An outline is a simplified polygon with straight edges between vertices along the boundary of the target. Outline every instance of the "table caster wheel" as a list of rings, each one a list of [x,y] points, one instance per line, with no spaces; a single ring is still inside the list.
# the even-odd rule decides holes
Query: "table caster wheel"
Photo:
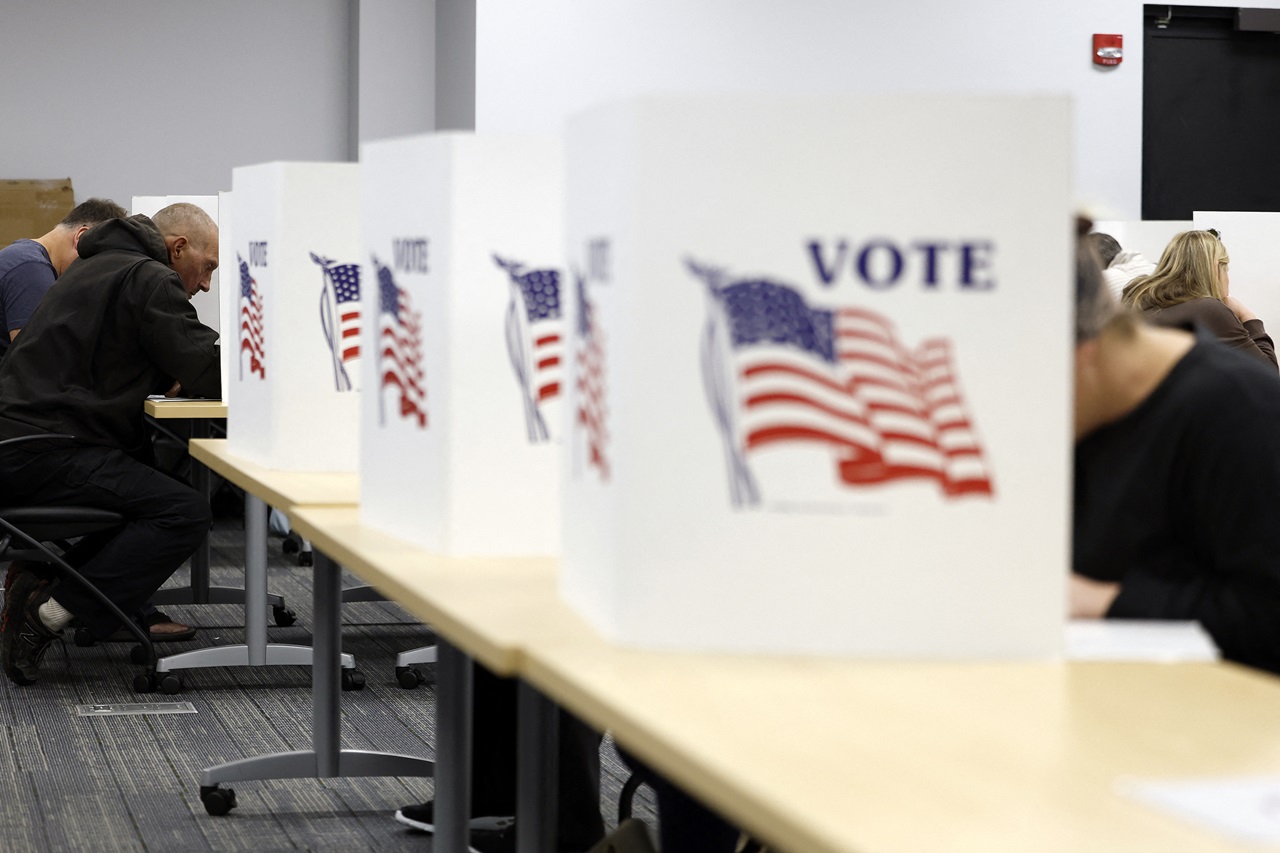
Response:
[[[181,675],[177,673],[165,673],[159,680],[159,688],[164,694],[173,695],[180,693],[183,687],[183,680]]]
[[[145,694],[155,692],[157,685],[157,680],[154,673],[146,673],[135,675],[133,683],[133,688],[136,693],[141,693]]]
[[[282,627],[289,627],[296,623],[296,614],[291,610],[282,606],[276,606],[272,608],[274,621],[277,626]]]
[[[74,645],[78,647],[93,647],[96,643],[96,636],[88,628],[80,627],[75,630],[73,638]]]
[[[363,689],[366,683],[365,676],[357,670],[351,669],[352,670],[343,669],[341,675],[341,689],[344,691],[358,691]]]
[[[214,784],[214,786],[200,786],[200,799],[209,815],[218,816],[225,815],[237,805],[234,788],[223,789]]]
[[[414,689],[424,682],[424,678],[421,674],[415,667],[407,666],[396,666],[395,671],[396,677],[400,687],[407,689]]]

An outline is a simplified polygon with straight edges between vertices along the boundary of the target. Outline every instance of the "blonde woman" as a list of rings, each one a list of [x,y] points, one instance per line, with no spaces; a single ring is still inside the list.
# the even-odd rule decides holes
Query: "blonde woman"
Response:
[[[1166,247],[1154,272],[1134,279],[1123,290],[1123,302],[1142,311],[1149,321],[1160,326],[1185,328],[1198,327],[1226,343],[1276,367],[1277,359],[1273,342],[1260,319],[1242,303],[1229,295],[1229,258],[1216,230],[1210,230],[1178,233]]]

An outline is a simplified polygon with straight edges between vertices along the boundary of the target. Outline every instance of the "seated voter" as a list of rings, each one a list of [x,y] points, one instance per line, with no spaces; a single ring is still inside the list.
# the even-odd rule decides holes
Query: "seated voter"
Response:
[[[0,322],[7,334],[0,336],[0,357],[6,352],[11,341],[27,322],[42,298],[55,281],[78,256],[77,249],[80,238],[89,228],[109,219],[122,218],[129,215],[121,206],[107,199],[91,198],[72,209],[52,230],[40,237],[32,239],[21,239],[0,250]]]
[[[1199,621],[1227,659],[1280,673],[1280,502],[1280,378],[1272,365],[1219,342],[1211,335],[1149,325],[1117,305],[1106,288],[1095,256],[1083,245],[1077,255],[1075,383],[1075,471],[1073,573],[1070,580],[1070,607],[1072,616]]]
[[[1272,340],[1263,327],[1263,322],[1241,302],[1229,295],[1229,258],[1216,230],[1181,232],[1171,240],[1152,274],[1135,278],[1123,289],[1123,303],[1143,311],[1149,321],[1160,326],[1189,329],[1198,326],[1227,344],[1277,368],[1277,358]]]
[[[221,384],[216,332],[201,324],[189,299],[207,288],[218,257],[218,227],[198,206],[176,203],[149,218],[141,216],[110,220],[87,231],[79,241],[79,257],[46,295],[0,365],[0,440],[26,436],[49,437],[0,446],[0,499],[14,505],[84,505],[119,511],[128,521],[120,530],[82,540],[69,553],[69,561],[124,612],[136,612],[160,585],[190,556],[207,532],[211,517],[206,497],[144,463],[148,448],[143,412],[145,397],[180,385],[188,396],[218,395]],[[109,636],[119,623],[75,584],[44,580],[20,570],[0,611],[0,659],[9,678],[20,685],[33,683],[46,648],[74,616],[97,636]]]
[[[92,198],[76,206],[56,227],[36,239],[21,239],[0,250],[0,322],[9,335],[0,335],[0,358],[25,325],[47,291],[78,256],[79,239],[91,227],[107,220],[127,217],[128,213],[123,207],[108,199]],[[175,622],[148,603],[142,611],[153,641],[192,639],[196,631],[188,625]],[[9,589],[16,577],[17,568],[11,567],[5,578],[5,591]]]
[[[1124,250],[1115,238],[1108,234],[1097,232],[1086,235],[1086,240],[1097,252],[1103,267],[1104,281],[1118,300],[1125,286],[1136,277],[1148,275],[1155,270],[1156,265],[1152,263],[1139,251]]]

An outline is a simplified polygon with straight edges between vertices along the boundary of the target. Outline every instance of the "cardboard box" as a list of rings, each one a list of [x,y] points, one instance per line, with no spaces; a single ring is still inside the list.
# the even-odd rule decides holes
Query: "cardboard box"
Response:
[[[40,237],[53,228],[75,205],[71,178],[46,180],[0,180],[0,247],[6,246],[18,239]]]

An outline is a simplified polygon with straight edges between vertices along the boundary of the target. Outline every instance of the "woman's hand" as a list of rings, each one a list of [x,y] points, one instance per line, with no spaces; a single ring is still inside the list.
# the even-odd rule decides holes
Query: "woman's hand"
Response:
[[[1226,305],[1236,316],[1242,324],[1249,320],[1258,319],[1256,315],[1241,302],[1234,297],[1228,296],[1223,300]]]

